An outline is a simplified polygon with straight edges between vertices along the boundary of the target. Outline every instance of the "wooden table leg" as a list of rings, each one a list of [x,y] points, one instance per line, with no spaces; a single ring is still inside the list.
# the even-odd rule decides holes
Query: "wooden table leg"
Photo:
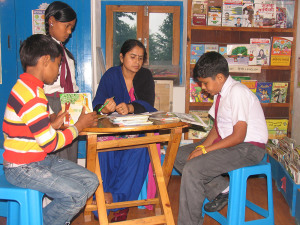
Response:
[[[95,172],[99,180],[99,186],[96,191],[96,198],[98,211],[99,225],[108,225],[107,211],[106,206],[104,192],[103,184],[100,167],[99,162],[98,154],[96,154],[96,168]]]
[[[96,159],[97,141],[97,135],[95,134],[91,134],[93,135],[87,135],[86,147],[87,163],[86,161],[87,169],[93,172],[95,172]],[[91,211],[86,211],[85,209],[84,214],[84,221],[87,222],[91,221]],[[91,196],[87,201],[86,205],[88,205],[92,204],[93,196]]]
[[[173,168],[175,159],[177,154],[177,153],[180,143],[182,136],[182,127],[178,127],[171,130],[170,139],[167,149],[164,161],[162,168],[166,184],[167,187],[168,185]]]
[[[158,153],[156,144],[149,144],[149,153],[154,173],[156,176],[156,180],[158,192],[159,197],[160,195],[161,204],[164,214],[166,221],[168,225],[175,225],[170,203],[167,191],[166,183],[164,177],[163,171],[161,165]],[[147,136],[154,136],[154,134],[152,133],[148,133]]]

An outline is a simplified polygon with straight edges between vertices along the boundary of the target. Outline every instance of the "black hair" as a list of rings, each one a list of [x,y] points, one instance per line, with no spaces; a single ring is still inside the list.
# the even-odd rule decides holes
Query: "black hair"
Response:
[[[67,4],[63,2],[59,1],[54,1],[48,6],[45,12],[45,26],[46,34],[49,35],[49,19],[52,15],[57,21],[62,22],[68,22],[72,21],[77,18],[76,12]]]
[[[143,60],[143,64],[147,59],[147,54],[145,46],[138,40],[134,39],[129,39],[125,41],[122,46],[120,52],[123,56],[124,57],[126,53],[130,51],[136,46],[137,46],[143,49],[144,51]]]
[[[50,55],[51,61],[55,61],[55,57],[56,58],[63,54],[63,50],[59,44],[57,43],[49,36],[41,34],[36,34],[29,37],[21,44],[19,52],[21,62],[24,72],[28,66],[35,66],[40,58],[45,55]]]
[[[193,73],[193,79],[197,82],[198,82],[198,78],[205,78],[210,77],[215,80],[216,75],[220,73],[224,75],[227,78],[229,75],[229,69],[227,61],[220,53],[214,52],[207,52],[202,55],[197,62],[194,68]]]

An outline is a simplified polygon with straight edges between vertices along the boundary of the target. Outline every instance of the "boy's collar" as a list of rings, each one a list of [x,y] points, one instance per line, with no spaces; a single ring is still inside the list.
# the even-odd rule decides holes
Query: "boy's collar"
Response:
[[[41,88],[43,88],[44,84],[44,82],[43,82],[31,74],[24,72],[26,73],[21,74],[20,77],[21,80],[28,81],[33,84],[40,87]]]

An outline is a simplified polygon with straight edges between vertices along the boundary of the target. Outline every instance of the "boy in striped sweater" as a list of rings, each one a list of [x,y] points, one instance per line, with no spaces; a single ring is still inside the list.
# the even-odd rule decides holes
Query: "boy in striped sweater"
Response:
[[[84,107],[78,121],[75,125],[63,130],[57,130],[62,124],[66,112],[60,112],[54,122],[50,123],[48,102],[43,90],[43,84],[52,84],[57,78],[61,60],[62,50],[60,46],[49,36],[39,34],[31,36],[23,42],[20,48],[20,57],[23,68],[25,72],[20,77],[12,89],[6,107],[3,124],[3,130],[5,139],[4,144],[5,151],[3,155],[4,159],[4,169],[7,180],[14,185],[26,188],[34,189],[44,193],[54,200],[43,209],[43,225],[56,225],[69,224],[71,220],[80,210],[85,205],[86,201],[95,191],[99,183],[96,175],[84,168],[68,160],[61,159],[54,155],[46,155],[49,153],[57,150],[69,144],[78,136],[78,132],[85,128],[97,125],[97,117],[96,112],[85,114]]]

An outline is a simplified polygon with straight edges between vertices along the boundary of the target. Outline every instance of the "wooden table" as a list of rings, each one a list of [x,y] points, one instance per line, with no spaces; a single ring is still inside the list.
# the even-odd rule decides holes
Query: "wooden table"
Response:
[[[98,177],[100,184],[96,192],[97,205],[92,205],[92,197],[87,202],[84,213],[86,222],[91,220],[91,211],[98,210],[99,220],[99,224],[104,225],[109,224],[106,209],[122,208],[153,204],[155,208],[155,212],[156,216],[139,219],[124,221],[118,223],[125,224],[175,224],[167,191],[167,188],[175,159],[182,135],[182,128],[189,126],[183,122],[156,122],[152,125],[142,126],[134,126],[120,127],[111,123],[108,118],[103,118],[99,120],[98,127],[94,128],[86,128],[79,135],[87,135],[87,169],[96,173]],[[123,202],[117,202],[109,204],[105,203],[103,186],[97,151],[99,152],[122,150],[136,148],[140,148],[141,147],[147,147],[148,149],[157,187],[157,197],[153,199],[140,200]],[[124,134],[126,133],[132,134],[137,133],[142,133],[146,136],[127,139],[121,139],[101,142],[97,142],[97,135],[109,134],[113,135],[118,134]],[[163,166],[161,166],[156,144],[156,143],[167,142],[168,145]],[[159,135],[154,135],[154,133],[159,133]]]

